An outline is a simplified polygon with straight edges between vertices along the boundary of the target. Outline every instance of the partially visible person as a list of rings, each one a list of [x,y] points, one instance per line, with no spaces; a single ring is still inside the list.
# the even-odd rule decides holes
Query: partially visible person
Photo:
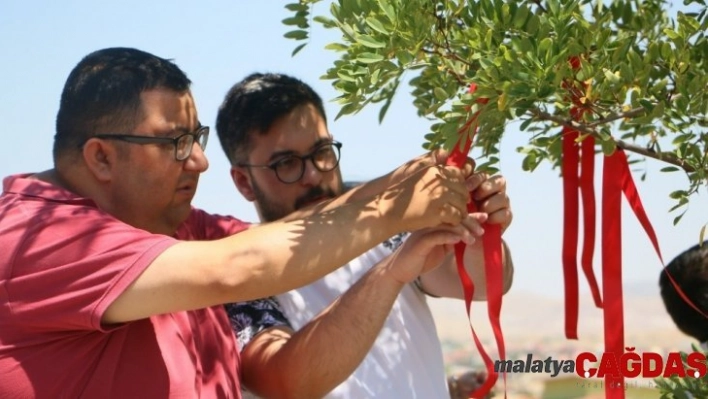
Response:
[[[700,342],[703,349],[708,351],[708,318],[689,305],[680,295],[669,278],[670,276],[689,300],[705,314],[708,314],[708,240],[686,250],[673,259],[660,274],[659,283],[661,296],[667,311],[679,330]]]
[[[414,248],[409,242],[419,233],[389,236],[378,246],[314,283],[276,297],[226,306],[242,347],[244,385],[259,396],[273,398],[312,398],[326,396],[330,398],[441,398],[449,396],[440,344],[425,294],[463,298],[463,293],[452,254],[440,258],[439,266],[416,276],[412,272],[397,280],[403,284],[391,286],[382,279],[380,269],[390,263],[397,271],[416,266]],[[351,200],[375,192],[418,171],[438,167],[446,161],[446,153],[439,151],[418,157],[384,176],[345,191],[339,164],[341,146],[328,131],[322,100],[309,86],[290,76],[275,74],[253,74],[231,88],[220,108],[217,119],[217,132],[223,148],[232,165],[231,175],[238,192],[254,203],[262,222],[286,219],[334,198]],[[475,224],[486,221],[508,227],[512,217],[504,179],[478,173],[468,175],[467,184],[482,213],[470,215],[463,223],[475,237],[484,232]],[[474,281],[484,281],[483,250],[477,239],[466,251],[465,264]],[[504,293],[510,288],[513,272],[511,258],[505,245],[504,262]],[[485,284],[477,284],[475,300],[486,299]],[[472,170],[471,160],[464,168]]]
[[[471,370],[464,372],[456,373],[448,377],[448,386],[450,394],[450,399],[469,399],[474,392],[482,386],[486,379],[487,373],[481,370]],[[494,397],[493,393],[489,392],[483,399],[490,399]]]
[[[240,356],[223,304],[278,294],[316,280],[390,236],[410,229],[443,228],[444,241],[469,238],[468,229],[460,223],[468,218],[465,206],[468,196],[462,172],[453,168],[424,169],[372,196],[340,206],[338,200],[329,201],[316,212],[301,212],[297,218],[251,227],[235,218],[212,215],[191,206],[200,174],[209,167],[204,152],[210,129],[200,123],[187,76],[172,62],[136,49],[111,47],[88,54],[72,70],[62,91],[54,142],[54,168],[48,171],[6,177],[0,199],[0,350],[0,398],[240,398]]]

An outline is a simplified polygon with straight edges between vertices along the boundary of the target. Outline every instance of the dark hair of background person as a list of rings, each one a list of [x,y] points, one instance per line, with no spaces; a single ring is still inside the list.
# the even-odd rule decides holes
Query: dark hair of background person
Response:
[[[311,87],[300,80],[287,75],[254,73],[232,87],[227,94],[219,109],[216,122],[216,129],[222,148],[232,165],[245,161],[246,155],[250,149],[250,133],[265,134],[278,119],[288,114],[301,105],[312,104],[326,121],[326,116],[321,97]]]
[[[705,313],[708,313],[708,240],[702,245],[698,244],[688,249],[672,260],[660,274],[659,284],[661,296],[667,311],[678,328],[684,333],[702,342],[708,342],[708,319],[688,304],[679,294],[667,275],[667,271],[681,290],[691,302]]]

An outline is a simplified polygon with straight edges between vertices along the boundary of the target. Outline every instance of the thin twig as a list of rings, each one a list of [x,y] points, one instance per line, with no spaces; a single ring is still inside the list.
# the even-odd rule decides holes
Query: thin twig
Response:
[[[583,124],[571,119],[565,119],[539,110],[531,111],[538,119],[551,121],[563,126],[568,127],[585,134],[591,135],[597,139],[602,139],[600,135],[594,128],[602,123],[607,123],[619,119],[639,115],[644,112],[644,108],[637,108],[624,113],[614,115],[607,117],[600,121],[596,121],[591,124]],[[629,151],[679,167],[688,173],[695,172],[695,169],[684,161],[676,156],[672,153],[664,152],[657,152],[651,149],[643,147],[616,139],[612,138],[616,146],[626,151]]]
[[[645,113],[647,110],[641,107],[637,107],[639,108],[632,109],[626,112],[611,115],[588,124],[585,126],[592,127],[590,128],[600,125],[609,123],[620,119],[637,117]]]

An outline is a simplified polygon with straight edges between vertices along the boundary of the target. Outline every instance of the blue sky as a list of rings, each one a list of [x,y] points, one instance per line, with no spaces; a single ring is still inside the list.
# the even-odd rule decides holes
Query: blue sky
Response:
[[[144,1],[126,0],[118,2],[68,0],[59,2],[5,1],[0,4],[0,51],[3,55],[1,64],[0,118],[5,132],[4,144],[0,148],[0,175],[40,171],[51,167],[51,149],[55,118],[61,90],[68,73],[83,56],[97,49],[115,46],[135,47],[175,61],[193,80],[193,91],[202,123],[213,126],[218,106],[230,86],[251,72],[264,71],[289,73],[309,83],[328,101],[337,96],[330,84],[319,79],[335,57],[322,46],[336,38],[334,32],[315,31],[311,43],[294,58],[289,56],[296,43],[282,37],[287,30],[279,21],[288,15],[281,1],[210,0],[202,1]],[[514,289],[558,297],[562,296],[561,247],[562,223],[561,181],[557,172],[544,165],[531,174],[521,170],[521,157],[515,150],[527,137],[511,127],[502,143],[501,170],[507,179],[515,218],[505,237],[512,247],[516,268]],[[384,173],[422,152],[421,145],[430,123],[416,116],[407,88],[403,87],[383,124],[378,125],[376,108],[330,122],[330,130],[343,145],[341,166],[346,180],[368,179]],[[708,221],[705,193],[693,198],[689,211],[678,226],[673,226],[668,192],[685,187],[687,179],[679,174],[664,175],[658,171],[663,165],[654,160],[644,164],[648,175],[647,182],[636,181],[647,211],[654,225],[666,262],[698,241],[700,227]],[[248,221],[257,221],[253,207],[241,198],[230,181],[226,159],[214,134],[207,152],[212,166],[202,177],[194,205],[215,213],[231,214]],[[661,266],[647,238],[626,206],[623,221],[623,250],[625,286],[648,285],[655,286]],[[326,104],[329,116],[337,115],[337,105],[331,102]],[[595,271],[600,273],[599,232]],[[600,184],[596,188],[599,202]],[[602,174],[598,164],[597,177]]]

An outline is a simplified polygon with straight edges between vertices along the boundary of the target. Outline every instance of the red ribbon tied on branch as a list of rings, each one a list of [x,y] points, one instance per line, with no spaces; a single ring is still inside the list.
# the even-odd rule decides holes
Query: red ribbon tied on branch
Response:
[[[486,281],[488,314],[495,338],[500,359],[505,359],[505,351],[504,340],[500,322],[500,318],[503,290],[503,272],[501,226],[497,224],[484,223],[483,227],[485,232],[482,238],[483,244]],[[459,130],[460,138],[447,160],[447,165],[463,167],[466,161],[477,128],[475,125],[470,135],[470,129],[478,116],[478,112]],[[466,245],[462,242],[455,244],[455,253],[457,268],[463,288],[466,308],[469,322],[471,313],[471,304],[474,292],[474,284],[467,273],[464,263],[464,256]],[[483,398],[490,392],[497,380],[498,376],[494,368],[493,362],[485,350],[470,323],[471,331],[475,344],[483,359],[487,372],[487,377],[483,385],[471,394],[471,398]],[[467,205],[468,212],[475,212],[477,208],[472,198]],[[469,92],[473,93],[476,89],[476,85],[471,83]],[[486,99],[479,102],[486,103]],[[506,386],[506,374],[504,380]]]
[[[565,334],[568,339],[577,339],[578,307],[577,245],[578,239],[578,190],[580,190],[583,202],[584,241],[581,263],[583,271],[588,281],[593,299],[597,307],[603,308],[605,352],[614,354],[617,360],[625,352],[624,333],[622,274],[621,215],[621,199],[623,193],[630,206],[649,238],[662,264],[664,263],[653,227],[648,218],[633,180],[626,155],[619,147],[610,155],[604,156],[602,184],[602,295],[604,302],[600,295],[597,281],[593,273],[592,262],[595,239],[595,201],[593,187],[595,138],[588,136],[580,141],[580,132],[566,125],[562,131],[562,164],[564,207],[563,253],[562,258],[565,288]],[[605,378],[605,398],[621,399],[625,397],[624,377],[606,373]],[[585,112],[577,86],[567,85],[574,105],[571,109],[571,117],[576,121],[580,120]],[[706,315],[684,293],[669,274],[669,279],[682,299],[701,314]],[[572,57],[569,62],[574,69],[580,68],[580,58]],[[583,91],[588,87],[583,83]]]

